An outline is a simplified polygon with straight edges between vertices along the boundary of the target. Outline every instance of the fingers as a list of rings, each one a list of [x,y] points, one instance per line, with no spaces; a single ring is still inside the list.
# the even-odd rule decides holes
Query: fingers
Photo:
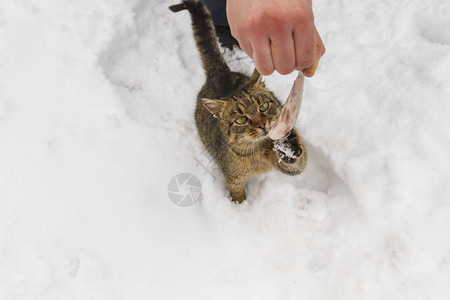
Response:
[[[252,57],[254,61],[256,69],[263,75],[268,75],[272,74],[275,69],[273,64],[271,46],[271,41],[265,36],[260,36],[255,39],[252,46],[253,50]]]
[[[293,35],[291,31],[285,31],[277,34],[273,36],[271,46],[272,61],[274,69],[278,71],[280,74],[285,75],[291,73],[295,69],[296,65],[296,59],[294,42]]]
[[[272,74],[274,70],[283,75],[291,73],[294,70],[302,70],[305,76],[309,77],[313,76],[318,66],[319,61],[325,52],[325,47],[315,27],[309,36],[306,32],[295,31],[291,34],[285,34],[279,33],[273,34],[271,39],[267,36],[254,37],[252,42],[249,41],[251,52],[244,51],[250,54],[254,61],[255,66],[262,75],[268,75]]]
[[[242,40],[241,38],[240,42],[238,39],[239,45],[239,47],[253,59],[255,59],[253,53],[253,49],[254,49],[250,41],[248,40]]]
[[[255,66],[262,75],[270,75],[275,70],[283,75],[291,73],[296,68],[296,61],[293,34],[289,31],[272,34],[271,37],[264,35],[254,38],[252,45],[253,51],[251,56],[254,60]]]
[[[324,55],[325,51],[326,51],[324,45],[320,36],[316,28],[315,30],[316,38],[315,49],[315,53],[313,63],[308,67],[304,69],[303,70],[303,74],[308,77],[312,77],[314,75],[319,63],[320,58]]]
[[[302,28],[297,28],[294,32],[293,38],[294,36],[295,54],[295,67],[298,71],[312,66],[315,56],[316,49],[315,46],[316,42],[316,38],[314,30],[302,30]]]

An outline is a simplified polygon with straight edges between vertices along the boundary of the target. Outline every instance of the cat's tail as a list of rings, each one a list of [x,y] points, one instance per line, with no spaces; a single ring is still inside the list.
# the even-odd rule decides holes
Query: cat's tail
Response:
[[[230,72],[230,71],[219,49],[215,30],[210,13],[204,5],[197,0],[183,0],[183,2],[179,4],[170,6],[169,9],[173,12],[178,12],[187,9],[190,13],[192,22],[192,26],[197,47],[201,57],[202,65],[206,73],[207,77],[211,77],[219,73],[226,72]]]

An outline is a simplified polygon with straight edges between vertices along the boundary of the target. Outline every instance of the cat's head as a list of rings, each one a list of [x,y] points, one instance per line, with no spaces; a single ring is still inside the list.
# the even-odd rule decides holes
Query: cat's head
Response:
[[[259,143],[268,138],[268,133],[271,127],[272,122],[276,120],[280,113],[282,108],[279,102],[273,94],[265,86],[261,79],[261,76],[256,70],[250,79],[237,94],[225,99],[203,99],[203,105],[217,119],[223,133],[228,138],[228,142],[232,145],[247,145],[253,143]]]

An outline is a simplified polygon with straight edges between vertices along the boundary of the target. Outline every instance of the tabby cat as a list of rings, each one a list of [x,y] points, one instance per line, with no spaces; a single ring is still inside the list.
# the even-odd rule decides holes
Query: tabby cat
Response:
[[[275,168],[286,174],[293,175],[301,173],[305,169],[307,158],[305,147],[301,142],[299,135],[294,128],[285,139],[273,142],[268,136],[269,129],[280,113],[282,108],[280,103],[274,95],[265,86],[261,79],[261,75],[255,70],[251,77],[240,73],[230,71],[219,49],[214,28],[210,14],[206,7],[197,0],[183,0],[183,2],[169,7],[174,13],[186,9],[190,12],[195,40],[206,75],[206,82],[198,95],[195,113],[195,120],[199,136],[206,149],[220,167],[232,200],[239,203],[246,199],[245,190],[245,184],[249,177]]]

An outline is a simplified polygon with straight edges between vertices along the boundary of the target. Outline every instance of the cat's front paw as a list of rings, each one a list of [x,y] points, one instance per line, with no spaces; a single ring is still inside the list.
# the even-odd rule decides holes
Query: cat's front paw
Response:
[[[274,146],[273,150],[278,154],[280,160],[290,164],[294,163],[298,157],[300,157],[302,153],[302,149],[300,145],[298,140],[297,135],[294,131],[291,131],[288,136],[282,139],[274,141]]]

